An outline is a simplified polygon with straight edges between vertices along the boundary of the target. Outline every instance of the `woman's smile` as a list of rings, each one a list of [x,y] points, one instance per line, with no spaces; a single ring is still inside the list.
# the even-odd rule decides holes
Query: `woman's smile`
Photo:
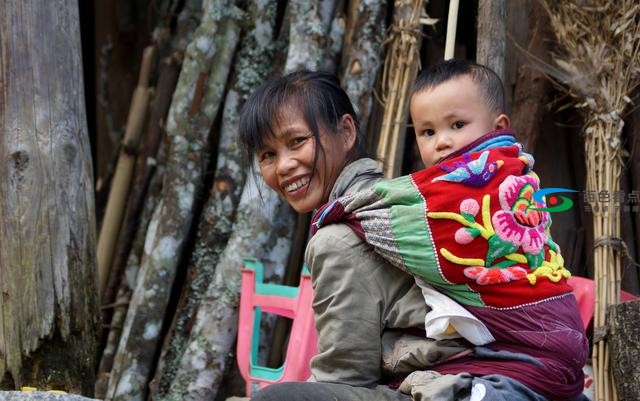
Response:
[[[286,192],[291,194],[302,188],[306,187],[309,183],[311,178],[307,177],[302,177],[304,178],[297,179],[294,181],[283,185],[283,187]]]
[[[328,200],[329,194],[336,180],[346,161],[347,155],[352,146],[350,142],[345,140],[340,136],[342,131],[335,133],[329,133],[322,126],[317,137],[311,131],[307,123],[301,116],[300,111],[293,107],[284,107],[280,112],[273,128],[273,135],[264,141],[264,145],[257,153],[261,173],[267,185],[277,192],[298,212],[302,213],[309,212],[319,207]],[[321,147],[316,149],[318,137]]]

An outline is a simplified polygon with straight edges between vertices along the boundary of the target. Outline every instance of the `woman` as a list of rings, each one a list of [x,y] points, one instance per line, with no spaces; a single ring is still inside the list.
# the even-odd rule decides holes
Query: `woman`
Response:
[[[313,305],[319,341],[318,346],[319,354],[311,360],[312,377],[309,382],[275,384],[254,395],[254,400],[412,400],[410,396],[394,390],[384,383],[402,378],[412,371],[424,369],[464,349],[452,342],[433,342],[420,334],[427,311],[421,292],[411,276],[389,265],[380,258],[345,225],[335,224],[320,229],[310,240],[304,257],[311,273],[314,291]],[[325,73],[301,71],[263,84],[247,101],[243,109],[240,122],[241,141],[248,156],[257,158],[260,173],[269,187],[275,191],[299,213],[314,211],[331,199],[367,188],[382,179],[382,173],[375,161],[367,157],[364,141],[352,104],[334,76]]]

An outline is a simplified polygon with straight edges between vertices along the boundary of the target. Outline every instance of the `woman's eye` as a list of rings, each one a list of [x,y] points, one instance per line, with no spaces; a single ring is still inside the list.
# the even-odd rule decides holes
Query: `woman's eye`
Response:
[[[309,137],[310,136],[297,136],[299,137],[295,137],[292,139],[292,143],[294,146],[302,144],[306,142]]]
[[[462,129],[465,125],[465,123],[461,121],[457,121],[451,126],[455,129]]]
[[[270,151],[267,151],[260,153],[258,158],[260,162],[265,161],[267,161],[274,158],[275,156],[275,152]]]

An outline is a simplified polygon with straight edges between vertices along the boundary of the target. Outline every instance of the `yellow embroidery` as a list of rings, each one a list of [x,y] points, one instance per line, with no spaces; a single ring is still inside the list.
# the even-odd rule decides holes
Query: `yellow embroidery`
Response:
[[[445,248],[441,248],[440,251],[441,255],[447,260],[453,263],[461,265],[472,266],[484,266],[486,262],[482,259],[464,258],[457,257],[451,253]]]
[[[534,285],[537,281],[537,277],[547,277],[551,281],[555,283],[564,278],[568,279],[571,275],[570,271],[565,268],[562,256],[551,250],[549,250],[551,256],[549,261],[544,261],[541,266],[540,266],[531,273],[527,275],[530,284]]]
[[[482,215],[484,227],[489,235],[484,239],[487,239],[492,236],[495,232],[491,222],[490,207],[490,196],[489,194],[483,196],[482,203]]]
[[[512,253],[510,254],[505,256],[505,258],[509,260],[514,261],[521,264],[528,264],[528,262],[525,256],[520,253]]]
[[[483,226],[477,222],[470,222],[467,220],[460,214],[452,212],[428,212],[427,216],[433,219],[448,219],[453,220],[467,227],[477,229],[480,231],[480,235],[487,241],[491,236],[495,234],[491,221],[490,212],[490,195],[485,195],[482,200],[482,214]]]
[[[466,227],[476,229],[480,231],[480,235],[486,240],[496,234],[491,222],[490,195],[483,195],[482,204],[482,224],[475,221],[471,222],[466,219],[460,214],[452,212],[428,212],[427,216],[433,219],[447,219],[455,221]],[[564,266],[564,261],[561,255],[549,248],[550,256],[550,261],[542,261],[542,265],[532,271],[532,273],[527,274],[527,278],[531,285],[536,284],[538,277],[546,277],[554,283],[560,281],[563,277],[568,278],[572,275]],[[440,254],[447,260],[455,264],[474,267],[477,266],[487,267],[484,259],[466,258],[462,258],[453,254],[445,248],[440,248]],[[510,260],[522,265],[528,266],[528,261],[525,255],[518,253],[512,253],[505,256],[506,260]],[[537,182],[538,178],[534,173],[530,173]]]

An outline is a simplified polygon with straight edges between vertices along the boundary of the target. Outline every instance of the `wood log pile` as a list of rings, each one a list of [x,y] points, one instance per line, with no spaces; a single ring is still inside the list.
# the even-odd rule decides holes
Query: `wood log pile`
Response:
[[[107,245],[99,258],[104,320],[108,326],[96,386],[96,397],[111,400],[214,400],[221,392],[238,393],[235,389],[221,389],[226,373],[236,368],[233,360],[242,258],[259,258],[266,266],[266,281],[282,282],[291,252],[296,223],[294,212],[243,165],[237,137],[239,112],[246,97],[266,78],[304,68],[329,70],[344,77],[349,94],[364,116],[368,116],[373,97],[373,87],[382,60],[379,47],[385,32],[386,1],[351,2],[348,10],[336,1],[289,1],[285,9],[278,9],[275,1],[187,0],[181,8],[173,36],[157,35],[147,51],[140,77],[141,88],[151,99],[136,96],[132,101],[130,121],[145,121],[140,140],[126,141],[120,152],[130,166],[135,157],[135,168],[128,167],[112,185],[106,210],[120,209],[114,214],[125,217],[103,220],[100,242]],[[166,21],[162,20],[155,32],[166,31]],[[174,6],[167,0],[159,5],[171,10]],[[146,88],[150,73],[153,87]],[[304,246],[304,241],[296,241],[297,247]],[[306,232],[304,221],[299,226]]]

